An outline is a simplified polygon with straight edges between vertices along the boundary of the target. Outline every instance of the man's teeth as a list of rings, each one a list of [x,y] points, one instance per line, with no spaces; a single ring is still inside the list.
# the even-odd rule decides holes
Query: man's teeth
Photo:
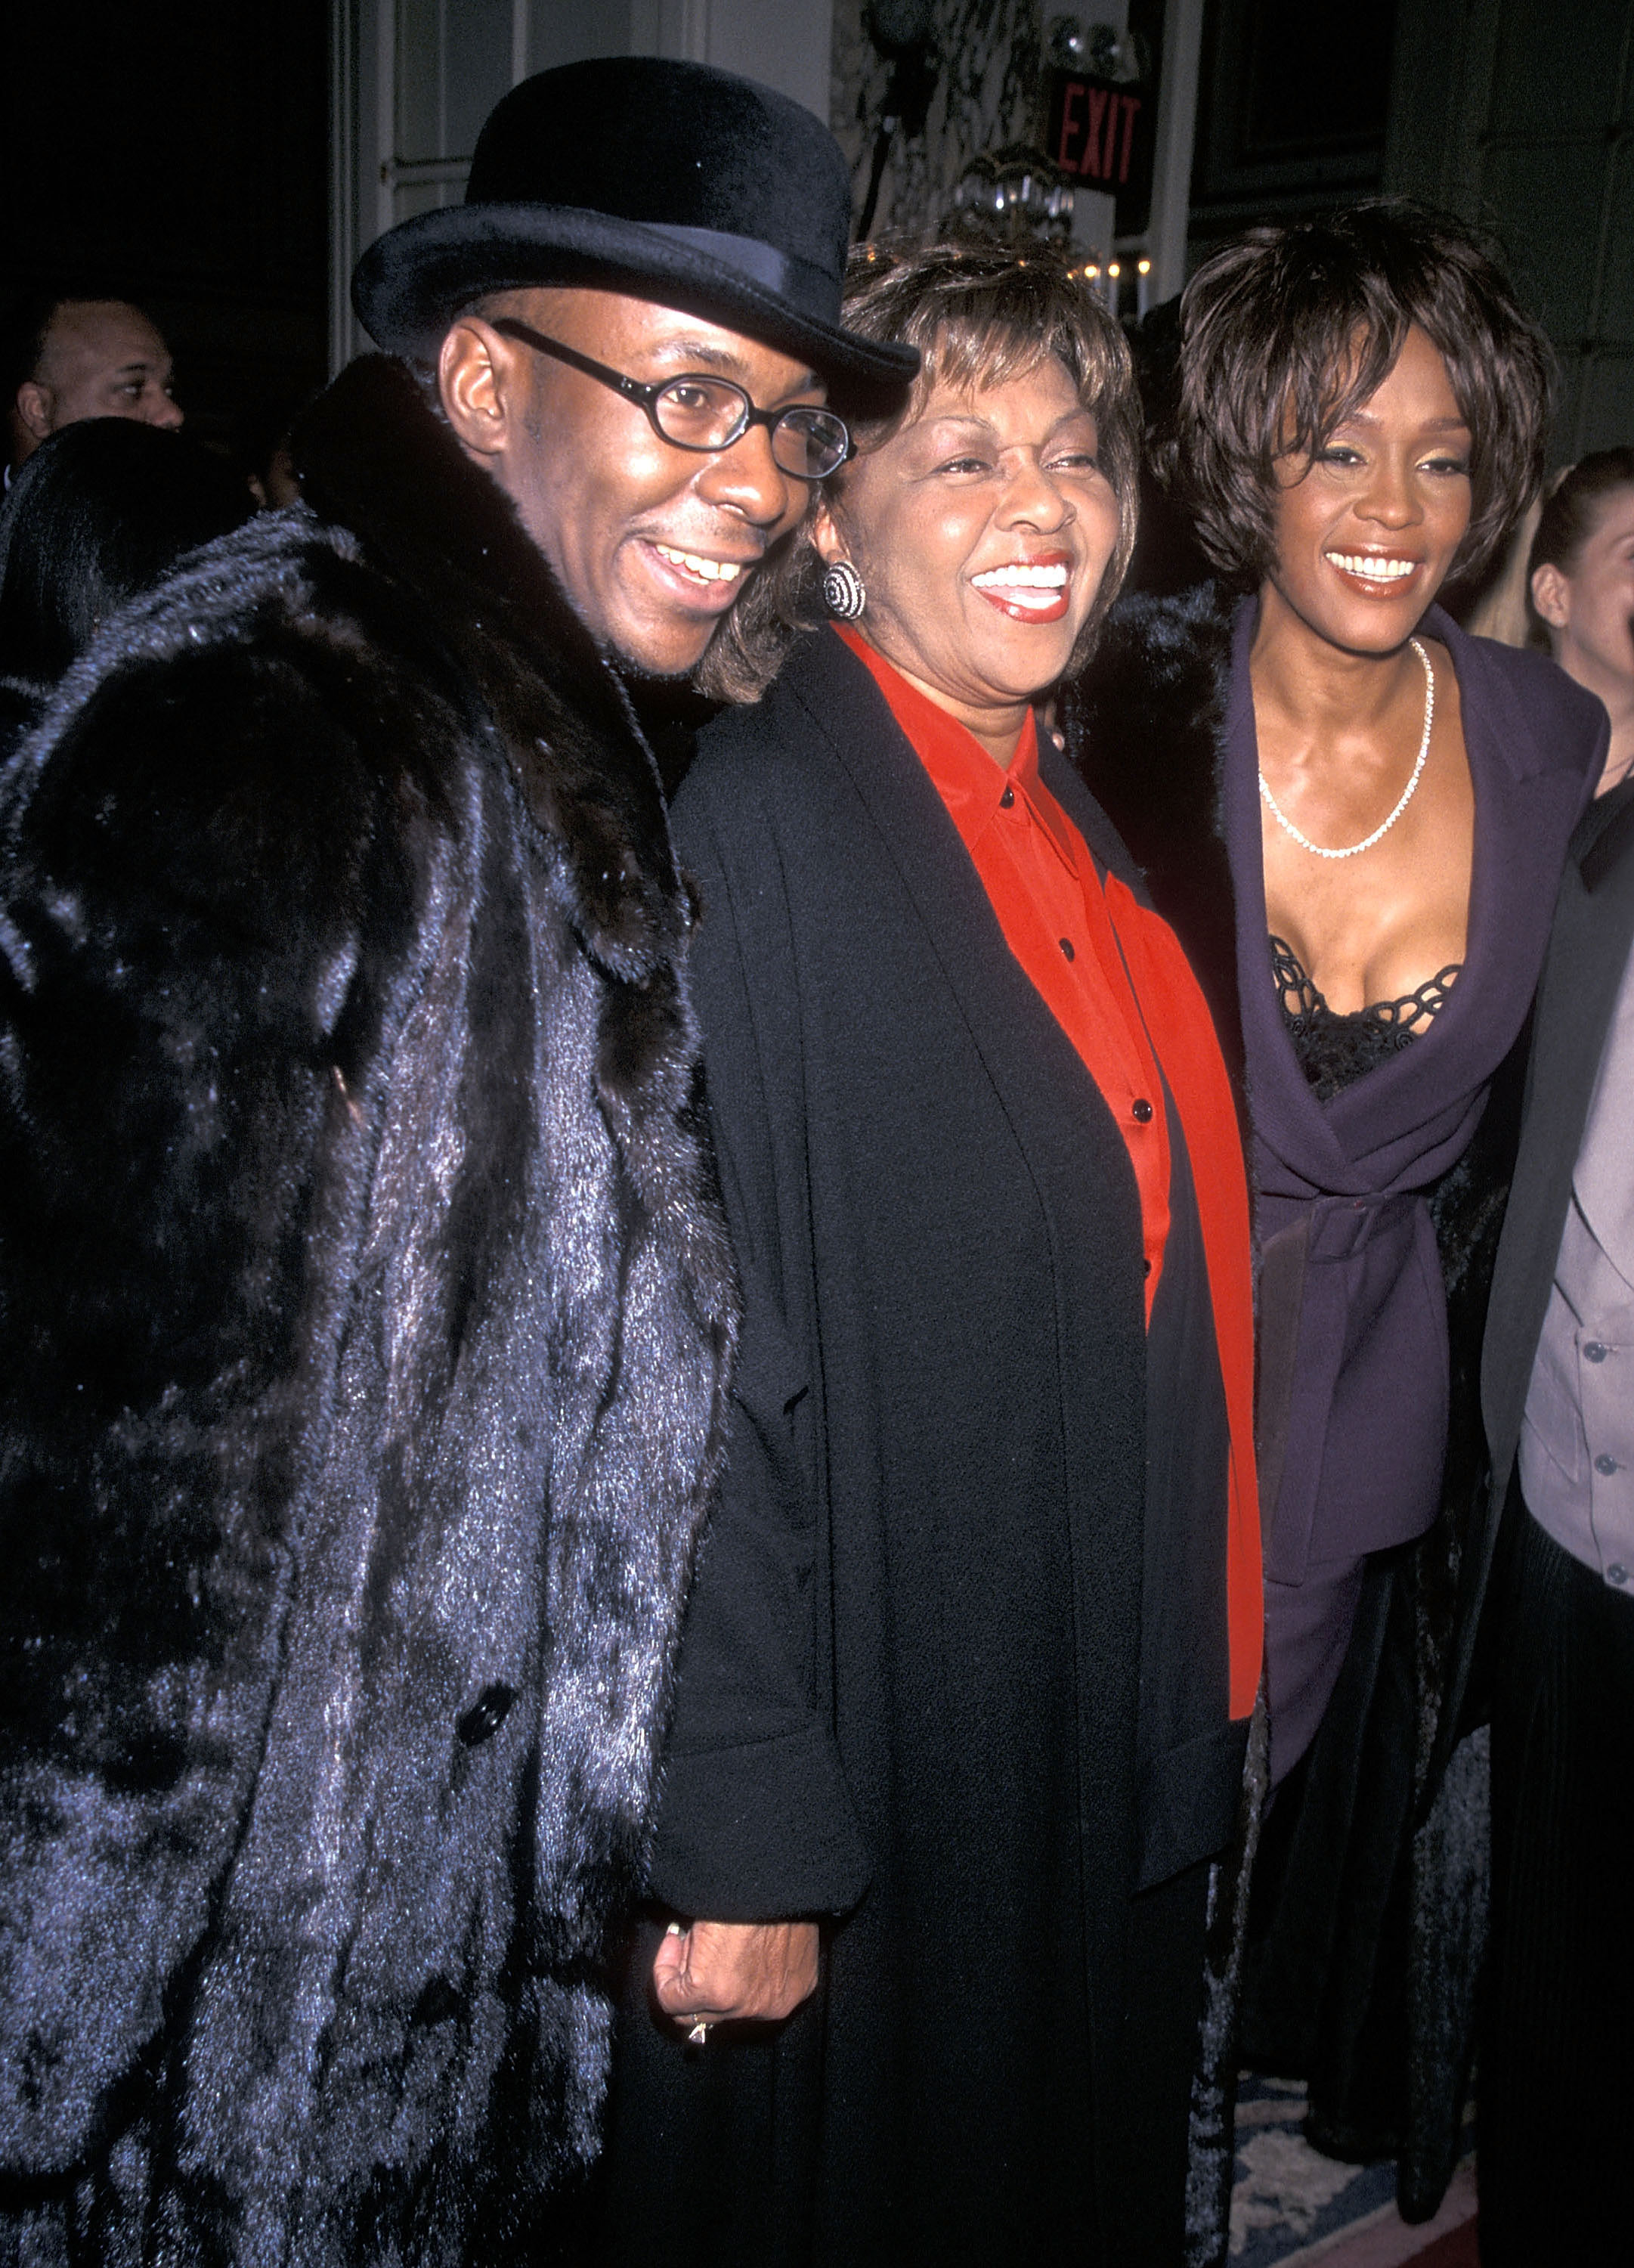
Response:
[[[1402,579],[1413,573],[1417,563],[1410,560],[1385,559],[1360,555],[1343,555],[1330,552],[1327,555],[1336,566],[1347,572],[1380,582]]]
[[[1069,580],[1070,570],[1065,564],[1013,564],[986,571],[973,578],[975,586],[982,589],[1001,587],[1056,590],[1064,587]]]
[[[654,547],[662,556],[703,579],[726,582],[735,581],[743,571],[742,563],[711,559],[682,551],[661,543],[655,543]]]

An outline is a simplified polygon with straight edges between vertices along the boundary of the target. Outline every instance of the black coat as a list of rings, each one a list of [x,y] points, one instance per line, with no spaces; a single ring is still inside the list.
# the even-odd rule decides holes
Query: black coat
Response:
[[[1244,1732],[1227,1722],[1224,1405],[1195,1209],[1175,1116],[1174,1221],[1147,1345],[1138,1199],[1127,1151],[1092,1079],[1010,951],[952,821],[864,665],[826,631],[802,644],[762,704],[711,726],[674,809],[677,841],[703,898],[694,962],[712,1118],[746,1291],[744,1353],[727,1473],[689,1615],[653,1866],[654,1889],[679,1912],[721,1919],[833,1915],[820,1995],[769,2045],[718,2036],[694,2052],[643,2006],[644,1943],[618,2051],[607,2164],[610,2259],[729,2264],[1179,2260],[1185,2178],[1187,2095],[1200,2014],[1205,1863],[1229,1835]],[[1053,751],[1043,773],[1099,856],[1127,877],[1127,855]]]
[[[692,1107],[696,1043],[682,976],[689,920],[653,770],[619,684],[568,610],[500,491],[464,458],[398,364],[356,364],[315,409],[299,446],[310,504],[255,520],[121,615],[70,674],[9,775],[0,989],[0,2191],[7,2257],[48,2262],[452,2263],[519,2258],[557,2183],[593,2153],[608,2051],[604,1948],[636,1886],[689,1555],[713,1471],[735,1308],[723,1231]]]
[[[1454,2165],[1468,2076],[1484,1907],[1484,1735],[1459,1743],[1483,1711],[1470,1688],[1473,1642],[1496,1524],[1487,1501],[1477,1392],[1481,1340],[1516,1131],[1523,1054],[1517,1048],[1497,1073],[1470,1144],[1429,1193],[1448,1311],[1450,1410],[1439,1518],[1419,1541],[1370,1558],[1344,1664],[1314,1745],[1269,1821],[1247,1961],[1245,2059],[1310,2078],[1312,2138],[1344,2157],[1400,2151],[1400,2199],[1410,2220],[1433,2213]],[[1245,1074],[1238,913],[1221,814],[1221,779],[1233,711],[1233,598],[1208,585],[1174,600],[1130,599],[1115,611],[1093,664],[1064,704],[1073,754],[1144,867],[1156,902],[1178,931],[1215,1010],[1225,1052],[1242,1085],[1245,1117],[1255,1108],[1254,1079]],[[1604,751],[1604,721],[1574,686],[1536,658],[1460,639],[1466,702],[1510,741],[1481,825],[1507,897],[1493,934],[1537,933],[1560,843]],[[1261,1471],[1275,1470],[1273,1395],[1263,1389],[1280,1357],[1262,1330]],[[1518,1020],[1531,973],[1513,957],[1505,968]],[[1480,1004],[1469,996],[1465,1037]]]

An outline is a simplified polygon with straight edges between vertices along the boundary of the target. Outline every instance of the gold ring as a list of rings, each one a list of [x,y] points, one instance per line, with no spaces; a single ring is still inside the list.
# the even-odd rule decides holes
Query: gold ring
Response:
[[[702,2047],[707,2043],[708,2036],[711,2027],[710,2021],[700,2015],[696,2014],[689,2017],[683,2016],[680,2021],[689,2027],[687,2032],[687,2043]]]

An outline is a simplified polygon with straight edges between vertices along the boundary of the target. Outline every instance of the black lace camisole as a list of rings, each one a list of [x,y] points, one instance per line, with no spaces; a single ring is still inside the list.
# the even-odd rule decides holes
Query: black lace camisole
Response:
[[[1463,964],[1449,964],[1412,993],[1395,999],[1371,1004],[1344,1015],[1333,1012],[1287,942],[1271,933],[1269,942],[1281,1012],[1304,1074],[1320,1101],[1327,1101],[1407,1045],[1429,1025],[1444,1003]]]

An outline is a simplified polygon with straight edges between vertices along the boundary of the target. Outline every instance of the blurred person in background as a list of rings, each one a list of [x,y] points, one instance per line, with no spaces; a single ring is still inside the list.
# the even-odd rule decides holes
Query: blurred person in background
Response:
[[[245,409],[235,423],[233,453],[258,506],[275,511],[299,501],[300,490],[291,448],[292,430],[312,397],[292,397],[286,393],[262,398]]]
[[[1623,2268],[1630,2255],[1627,2154],[1634,2131],[1634,1973],[1623,1957],[1634,1861],[1634,448],[1588,455],[1564,475],[1547,500],[1531,554],[1531,594],[1559,665],[1603,703],[1611,719],[1610,752],[1600,799],[1578,828],[1564,876],[1537,1005],[1522,1135],[1495,1274],[1481,1381],[1496,1499],[1505,1506],[1486,1622],[1493,1688],[1491,1955],[1480,2047],[1478,2146],[1482,2260],[1490,2268]]]
[[[1626,446],[1590,453],[1557,477],[1544,504],[1527,563],[1527,587],[1532,608],[1546,632],[1552,657],[1566,673],[1601,701],[1608,714],[1611,733],[1608,755],[1597,792],[1603,795],[1621,782],[1634,764],[1634,661],[1630,655],[1630,627],[1634,622],[1634,448]]]
[[[1471,2051],[1484,1870],[1484,1734],[1464,1742],[1475,1632],[1498,1517],[1484,1491],[1477,1382],[1481,1329],[1515,1130],[1515,1048],[1535,989],[1567,842],[1605,759],[1604,711],[1542,657],[1464,635],[1436,598],[1493,556],[1539,486],[1550,385],[1548,346],[1498,269],[1461,224],[1410,204],[1384,201],[1252,235],[1207,261],[1184,293],[1174,471],[1224,584],[1124,607],[1064,709],[1074,752],[1143,865],[1211,997],[1252,1132],[1259,1253],[1260,1445],[1265,1518],[1271,1773],[1282,1787],[1260,1853],[1246,1958],[1244,2059],[1310,2080],[1309,2137],[1342,2159],[1399,2155],[1400,2197],[1409,2219],[1433,2212],[1454,2165]]]
[[[179,434],[122,419],[94,419],[70,426],[40,445],[14,480],[0,512],[0,748],[41,711],[52,686],[125,601],[152,586],[182,555],[241,525],[254,507],[246,484],[225,462]]]
[[[8,422],[8,480],[48,436],[80,420],[120,417],[171,430],[183,424],[183,411],[173,396],[173,356],[156,326],[140,308],[115,298],[41,294],[14,307],[5,321],[0,372]]]

